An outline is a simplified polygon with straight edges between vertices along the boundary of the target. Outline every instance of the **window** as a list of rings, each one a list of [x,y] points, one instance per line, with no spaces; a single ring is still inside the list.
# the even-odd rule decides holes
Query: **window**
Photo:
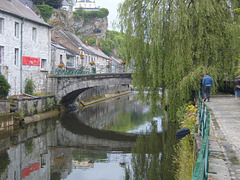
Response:
[[[64,61],[63,60],[63,55],[60,55],[60,62]]]
[[[3,34],[4,30],[4,19],[2,18],[0,18],[0,34]]]
[[[35,43],[36,42],[37,36],[37,29],[36,28],[32,28],[32,39]]]
[[[4,63],[3,62],[4,54],[4,47],[2,46],[0,46],[0,64]]]
[[[41,59],[41,69],[46,70],[47,60],[45,59]]]
[[[18,38],[19,38],[19,23],[17,22],[15,22],[15,27],[14,36]]]
[[[15,48],[15,54],[14,52],[15,56],[14,61],[14,65],[18,65],[19,59],[19,49],[17,48]]]

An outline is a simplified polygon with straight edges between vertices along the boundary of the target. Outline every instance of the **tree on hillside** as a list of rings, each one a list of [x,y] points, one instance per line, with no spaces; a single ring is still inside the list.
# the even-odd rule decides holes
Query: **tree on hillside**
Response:
[[[239,55],[239,45],[238,40],[239,32],[239,28],[236,16],[226,0],[204,0],[186,1],[178,0],[174,1],[160,0],[126,0],[119,8],[122,30],[126,34],[127,44],[127,59],[132,60],[135,65],[135,70],[133,76],[133,82],[140,92],[142,99],[147,100],[151,100],[153,112],[159,99],[159,88],[161,85],[163,93],[162,99],[167,99],[168,113],[171,120],[175,120],[178,108],[190,100],[190,95],[199,88],[199,75],[208,71],[214,79],[216,83],[214,87],[219,87],[225,78],[232,79],[236,70],[236,59]],[[144,90],[148,90],[148,95],[144,96]],[[233,5],[235,0],[231,0]]]
[[[85,11],[84,8],[80,7],[82,8],[80,8],[77,10],[73,12],[73,15],[74,19],[78,19],[85,18],[87,19],[92,18],[101,18],[105,17],[109,15],[109,13],[108,9],[104,8],[102,8],[99,10],[89,11]]]
[[[45,4],[50,6],[56,9],[60,8],[62,5],[62,1],[64,0],[33,0],[33,4],[37,5],[41,5],[45,3]]]
[[[37,5],[37,7],[40,11],[41,16],[44,20],[46,23],[48,21],[52,14],[53,9],[54,8],[48,5],[43,4],[41,5]]]
[[[102,48],[102,50],[106,55],[111,56],[115,56],[118,58],[123,59],[125,60],[127,56],[126,57],[125,42],[124,34],[116,31],[113,31],[107,30],[106,34],[106,38],[100,38],[100,40],[97,40],[96,37],[83,37],[81,38],[83,42],[85,42],[87,41],[90,46],[96,45]],[[116,50],[117,54],[113,54]]]

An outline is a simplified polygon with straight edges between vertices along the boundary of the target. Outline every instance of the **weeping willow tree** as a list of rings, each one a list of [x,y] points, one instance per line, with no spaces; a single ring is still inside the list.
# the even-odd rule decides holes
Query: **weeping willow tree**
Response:
[[[134,66],[133,83],[138,89],[143,100],[150,100],[152,104],[153,113],[156,108],[156,104],[159,100],[159,87],[162,87],[162,102],[167,103],[169,116],[174,121],[177,109],[190,100],[191,94],[199,88],[199,84],[200,74],[209,73],[213,77],[215,84],[214,83],[213,92],[219,86],[221,86],[224,79],[232,79],[236,70],[237,61],[236,58],[239,55],[238,40],[239,27],[237,21],[237,13],[233,13],[230,1],[220,0],[193,0],[189,1],[179,0],[127,0],[119,7],[121,29],[126,35],[126,41],[128,60]],[[148,95],[143,94],[147,89]]]

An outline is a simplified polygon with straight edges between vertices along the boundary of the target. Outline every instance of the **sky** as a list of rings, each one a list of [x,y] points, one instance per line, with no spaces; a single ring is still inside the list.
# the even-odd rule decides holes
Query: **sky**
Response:
[[[119,29],[117,28],[112,27],[112,23],[115,21],[118,22],[117,19],[117,14],[118,16],[117,12],[118,4],[124,2],[124,0],[95,0],[96,6],[96,7],[100,6],[100,8],[107,8],[109,10],[108,21],[108,30],[115,30],[119,31]]]

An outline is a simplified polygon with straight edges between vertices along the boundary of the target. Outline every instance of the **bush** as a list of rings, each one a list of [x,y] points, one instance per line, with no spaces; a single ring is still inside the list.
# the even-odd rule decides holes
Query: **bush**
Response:
[[[26,82],[25,89],[25,93],[31,95],[33,95],[33,92],[35,87],[34,83],[32,79],[28,79],[28,78],[24,81]]]
[[[3,99],[7,97],[11,87],[10,85],[5,78],[4,75],[3,76],[0,72],[0,99]]]
[[[97,11],[86,11],[82,8],[78,9],[78,10],[73,12],[73,15],[74,19],[79,19],[80,21],[80,17],[89,18],[102,18],[108,16],[109,13],[108,9],[104,8],[101,9]]]
[[[43,18],[45,22],[47,22],[51,16],[53,11],[52,12],[53,9],[54,8],[48,5],[42,4],[44,5],[37,5],[37,7],[40,11],[41,17]]]

